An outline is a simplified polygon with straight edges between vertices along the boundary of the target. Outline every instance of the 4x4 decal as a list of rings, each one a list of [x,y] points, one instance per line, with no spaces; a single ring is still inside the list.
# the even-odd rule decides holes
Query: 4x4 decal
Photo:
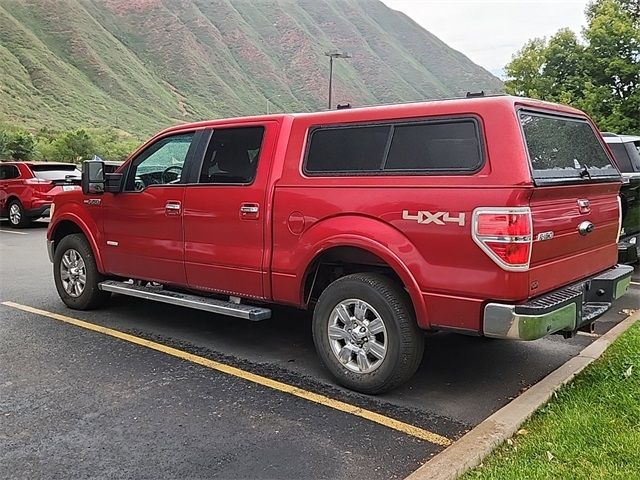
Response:
[[[437,225],[445,225],[445,223],[456,223],[460,226],[465,226],[465,213],[457,213],[455,217],[449,212],[438,212],[432,213],[428,211],[417,211],[417,215],[411,215],[408,210],[403,210],[403,214],[402,218],[405,220],[411,220],[416,221],[420,224],[428,224],[433,223]]]

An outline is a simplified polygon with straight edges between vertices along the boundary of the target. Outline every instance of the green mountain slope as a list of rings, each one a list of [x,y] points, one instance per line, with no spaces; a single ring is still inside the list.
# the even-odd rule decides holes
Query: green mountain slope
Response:
[[[112,126],[146,134],[173,123],[201,119],[279,111],[307,111],[325,108],[328,80],[328,60],[322,53],[338,48],[350,52],[354,58],[335,62],[334,95],[336,102],[350,102],[356,105],[419,100],[463,95],[467,91],[501,92],[502,82],[403,15],[374,0],[0,0],[0,121],[32,127],[71,128],[79,125]]]

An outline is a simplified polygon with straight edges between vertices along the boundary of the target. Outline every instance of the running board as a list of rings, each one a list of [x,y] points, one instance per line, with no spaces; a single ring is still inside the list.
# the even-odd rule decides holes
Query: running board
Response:
[[[253,321],[259,321],[271,318],[271,310],[267,308],[239,304],[211,298],[165,290],[161,287],[153,286],[141,286],[123,282],[110,280],[99,283],[98,287],[102,290],[124,295],[201,310],[218,314],[242,318]]]

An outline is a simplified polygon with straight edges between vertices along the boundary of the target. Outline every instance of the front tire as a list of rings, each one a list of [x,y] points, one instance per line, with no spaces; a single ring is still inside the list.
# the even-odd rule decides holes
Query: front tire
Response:
[[[23,228],[27,227],[30,223],[30,219],[26,215],[23,207],[21,203],[17,200],[12,200],[8,206],[8,215],[10,226],[13,228]]]
[[[65,237],[61,240],[55,251],[54,258],[54,277],[56,288],[61,299],[68,307],[78,310],[89,310],[105,304],[110,297],[110,292],[101,291],[97,285],[105,279],[98,271],[93,252],[85,236],[81,234],[73,234]]]
[[[316,349],[322,361],[338,382],[349,389],[368,394],[378,394],[392,389],[407,381],[416,371],[422,359],[424,348],[424,335],[417,325],[409,296],[399,284],[381,274],[359,273],[343,277],[335,281],[326,288],[318,300],[313,317],[313,336]]]

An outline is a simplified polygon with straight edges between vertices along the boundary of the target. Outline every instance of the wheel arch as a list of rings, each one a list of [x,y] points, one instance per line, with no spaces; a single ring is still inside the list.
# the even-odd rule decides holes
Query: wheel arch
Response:
[[[68,213],[60,215],[56,215],[56,220],[54,224],[50,225],[47,236],[48,240],[53,242],[53,253],[61,240],[68,235],[80,233],[83,234],[89,243],[95,258],[97,268],[100,273],[104,273],[104,268],[101,254],[96,241],[95,237],[91,234],[91,230],[87,224],[79,217],[71,213]]]
[[[299,289],[301,305],[307,305],[317,287],[318,275],[323,273],[319,270],[323,264],[343,263],[345,265],[354,265],[363,269],[347,269],[341,276],[351,273],[366,271],[381,271],[398,280],[409,294],[418,324],[421,328],[428,328],[429,324],[426,307],[422,293],[415,276],[408,266],[415,263],[420,254],[406,236],[386,223],[365,217],[345,216],[323,222],[308,231],[300,240],[299,245],[305,244],[313,246],[306,249],[307,255],[300,263],[301,267],[298,276],[300,280]],[[346,232],[327,237],[322,236],[322,231],[341,231]],[[384,242],[376,239],[385,238]]]
[[[24,204],[23,203],[20,199],[18,195],[14,194],[9,194],[6,199],[5,201],[5,205],[4,209],[8,212],[9,206],[11,202],[16,201],[24,208]]]

